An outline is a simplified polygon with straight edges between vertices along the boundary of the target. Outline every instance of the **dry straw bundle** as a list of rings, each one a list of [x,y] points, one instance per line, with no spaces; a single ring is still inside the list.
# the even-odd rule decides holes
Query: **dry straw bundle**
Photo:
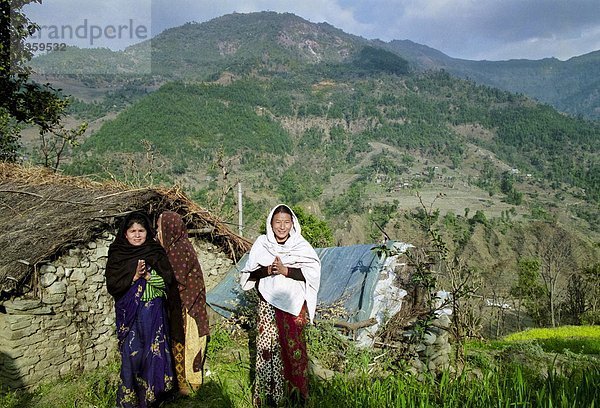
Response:
[[[14,292],[27,285],[37,266],[59,256],[70,248],[86,243],[107,232],[114,233],[121,217],[132,211],[143,210],[155,217],[164,210],[175,211],[182,215],[190,230],[196,233],[209,235],[210,241],[220,246],[232,259],[236,260],[251,247],[250,242],[234,233],[219,219],[189,199],[178,185],[171,188],[134,188],[114,181],[100,182],[81,177],[75,177],[54,173],[44,168],[5,163],[0,163],[0,243],[3,253],[0,262],[0,291]]]

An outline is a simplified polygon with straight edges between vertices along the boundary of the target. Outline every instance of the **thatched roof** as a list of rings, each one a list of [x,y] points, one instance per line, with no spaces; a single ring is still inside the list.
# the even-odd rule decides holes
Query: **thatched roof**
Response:
[[[182,215],[189,228],[206,235],[208,240],[220,247],[233,259],[237,259],[251,247],[250,242],[234,233],[222,222],[187,198],[177,186],[171,189],[155,188],[144,188],[134,189],[118,183],[101,183],[79,178],[56,174],[42,168],[0,163],[0,297],[21,292],[31,285],[31,279],[36,266],[57,257],[78,244],[86,243],[108,231],[115,234],[121,217],[133,210],[144,210],[154,217],[164,210],[169,209]]]

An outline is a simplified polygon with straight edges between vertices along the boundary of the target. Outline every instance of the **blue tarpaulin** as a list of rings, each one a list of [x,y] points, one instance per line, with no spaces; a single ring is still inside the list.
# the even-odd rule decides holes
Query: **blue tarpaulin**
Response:
[[[375,289],[378,281],[382,278],[382,271],[386,262],[385,256],[379,255],[373,249],[375,244],[356,245],[339,247],[317,248],[316,251],[322,261],[321,282],[317,300],[317,314],[320,308],[336,305],[342,305],[346,311],[350,322],[356,322],[368,319],[372,316]],[[247,253],[226,275],[220,283],[207,293],[207,302],[216,312],[228,318],[244,304],[242,290],[239,284],[239,272],[245,264],[247,257]]]

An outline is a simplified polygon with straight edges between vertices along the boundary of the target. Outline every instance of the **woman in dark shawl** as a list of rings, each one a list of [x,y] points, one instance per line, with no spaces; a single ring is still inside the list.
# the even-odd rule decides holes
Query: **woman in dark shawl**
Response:
[[[205,352],[209,327],[208,318],[206,310],[206,293],[202,269],[195,251],[188,237],[187,229],[181,217],[176,212],[166,211],[159,216],[157,224],[158,239],[166,250],[170,263],[173,269],[182,304],[181,313],[185,323],[185,343],[174,342],[173,349],[180,392],[187,393],[191,390],[197,390],[203,381],[203,367],[205,359]]]
[[[177,298],[173,296],[174,279],[173,272],[164,249],[155,239],[149,218],[144,213],[136,212],[128,215],[124,220],[114,241],[109,248],[105,274],[108,292],[115,298],[116,319],[118,343],[121,356],[121,382],[117,394],[117,403],[119,407],[151,407],[158,403],[165,394],[173,388],[174,374],[169,335],[170,326],[165,303],[177,303]],[[178,335],[171,326],[171,335]]]

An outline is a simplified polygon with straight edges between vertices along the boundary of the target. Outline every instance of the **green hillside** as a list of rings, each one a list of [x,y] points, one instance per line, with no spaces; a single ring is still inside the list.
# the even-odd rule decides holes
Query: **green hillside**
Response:
[[[563,112],[596,120],[600,119],[600,79],[597,67],[600,60],[600,50],[563,61],[552,58],[537,60],[481,61],[472,61],[452,58],[436,50],[406,40],[402,41],[395,40],[380,45],[411,61],[416,69],[424,70],[443,70],[459,77],[466,78],[482,84],[517,93],[522,93],[550,105]]]
[[[222,146],[228,154],[246,150],[283,154],[289,152],[290,138],[278,124],[266,116],[257,114],[253,108],[259,105],[259,100],[243,100],[246,95],[259,96],[255,85],[232,87],[223,87],[216,85],[191,85],[175,82],[166,85],[138,102],[132,107],[124,111],[114,120],[108,123],[86,142],[83,150],[92,150],[97,154],[108,154],[115,151],[134,152],[138,150],[136,143],[142,139],[148,139],[165,157],[181,157],[187,160],[192,160],[217,146]]]
[[[456,61],[430,48],[403,41],[408,53],[384,43],[349,35],[326,24],[314,24],[293,15],[266,12],[228,15],[201,24],[192,23],[165,31],[152,40],[152,75],[135,75],[135,60],[126,74],[72,75],[62,81],[72,89],[84,81],[92,89],[104,89],[105,99],[90,91],[72,103],[74,117],[98,120],[94,129],[61,169],[71,174],[118,179],[135,186],[180,184],[192,198],[236,226],[236,183],[243,186],[244,234],[253,239],[262,230],[266,210],[280,201],[299,206],[331,226],[334,244],[341,245],[381,241],[384,235],[425,248],[432,237],[424,224],[432,225],[467,269],[478,276],[480,299],[509,299],[517,303],[533,293],[563,312],[559,320],[577,323],[584,312],[571,301],[581,295],[589,303],[595,292],[586,279],[598,270],[600,235],[600,123],[566,115],[521,93],[514,93],[452,76],[452,68],[461,67],[481,73],[497,73],[509,82],[519,75],[542,87],[555,80],[558,95],[572,95],[560,90],[572,69],[588,70],[587,57],[577,69],[570,60],[560,78],[553,76],[556,61],[495,63]],[[527,284],[545,282],[539,274],[531,279],[529,265],[540,265],[537,272],[558,271],[550,289]],[[536,324],[548,324],[548,309],[529,311]],[[128,58],[147,42],[105,58]],[[89,57],[104,50],[72,51]],[[548,76],[540,76],[540,64],[547,64]]]
[[[50,81],[61,87],[62,77],[75,78],[92,87],[101,87],[107,83],[114,85],[129,84],[132,77],[137,78],[140,86],[180,79],[213,80],[220,72],[227,71],[238,75],[284,73],[305,69],[306,64],[336,64],[348,62],[357,56],[365,46],[388,50],[405,60],[414,71],[443,70],[456,76],[508,91],[524,94],[551,105],[562,112],[595,120],[600,119],[600,103],[598,65],[599,51],[561,61],[555,59],[494,61],[471,61],[452,58],[432,48],[406,40],[394,40],[387,43],[379,40],[369,40],[346,33],[326,23],[315,24],[289,13],[262,12],[245,14],[234,13],[201,23],[192,22],[166,30],[152,39],[132,46],[121,52],[114,52],[104,49],[78,49],[71,47],[64,51],[41,55],[33,59],[31,65],[37,73],[67,74],[49,77]]]
[[[549,107],[535,104],[522,97],[454,79],[446,74],[426,74],[398,76],[374,73],[373,78],[347,78],[343,81],[326,80],[315,82],[312,75],[299,74],[286,80],[275,78],[269,82],[255,77],[237,81],[229,85],[169,83],[123,112],[113,121],[109,122],[87,141],[83,148],[101,154],[111,150],[130,152],[137,150],[136,142],[143,138],[151,141],[162,154],[169,158],[180,157],[189,160],[221,146],[229,156],[251,150],[255,153],[285,153],[295,157],[300,151],[327,159],[330,167],[344,166],[355,153],[368,150],[367,142],[382,142],[396,148],[422,150],[429,156],[441,158],[456,168],[464,158],[464,143],[469,142],[491,151],[509,165],[553,183],[565,183],[585,190],[586,199],[597,201],[600,197],[600,172],[596,146],[599,138],[600,125],[563,116]],[[292,144],[291,133],[283,129],[284,123],[294,120],[314,121],[313,129],[306,129]],[[474,124],[490,131],[491,138],[461,137],[454,128]],[[352,131],[352,123],[361,127]]]

